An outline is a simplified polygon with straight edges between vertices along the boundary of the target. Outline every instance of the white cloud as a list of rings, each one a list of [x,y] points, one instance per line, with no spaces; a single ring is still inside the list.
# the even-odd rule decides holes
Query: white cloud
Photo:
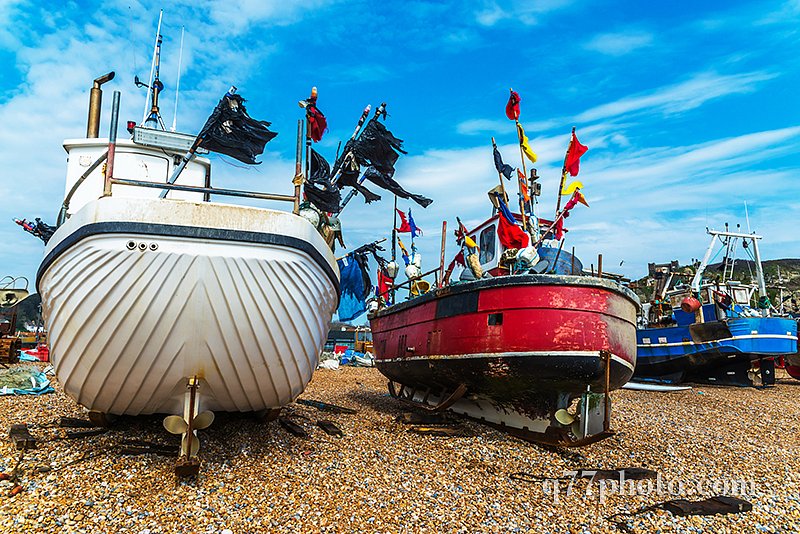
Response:
[[[631,31],[627,32],[598,34],[585,44],[585,48],[604,54],[614,56],[622,56],[639,49],[653,45],[653,37],[651,33],[642,31]]]
[[[480,25],[489,27],[494,26],[501,22],[511,22],[531,26],[539,24],[543,16],[570,6],[574,2],[570,0],[540,0],[528,2],[519,2],[511,0],[486,1],[475,13],[475,19]]]
[[[752,72],[726,75],[709,72],[697,74],[687,81],[635,96],[628,97],[587,110],[576,117],[577,121],[592,121],[641,112],[654,112],[670,115],[694,109],[711,100],[734,94],[752,93],[764,82],[773,79],[778,75],[763,71]]]

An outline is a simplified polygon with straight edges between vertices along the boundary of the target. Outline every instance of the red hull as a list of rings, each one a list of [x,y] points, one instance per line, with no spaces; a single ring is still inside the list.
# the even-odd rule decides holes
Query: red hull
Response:
[[[785,365],[785,369],[789,375],[796,379],[800,380],[800,352],[793,354],[784,356]]]
[[[637,299],[633,293],[609,281],[587,277],[548,275],[517,275],[480,280],[449,286],[380,311],[370,316],[377,367],[387,378],[402,385],[399,394],[396,388],[389,388],[399,398],[421,405],[444,407],[494,425],[534,441],[569,446],[584,445],[610,435],[607,392],[620,387],[631,378],[635,365]],[[576,399],[580,399],[578,411],[566,412]]]
[[[629,379],[635,365],[635,318],[637,304],[628,293],[611,283],[594,278],[547,275],[524,275],[491,279],[452,286],[378,312],[370,318],[378,368],[386,368],[387,364],[417,360],[531,356],[546,365],[547,357],[573,357],[577,363],[582,358],[599,356],[600,351],[610,351],[620,370],[612,379],[612,389],[619,387]],[[559,372],[566,380],[559,380],[553,388],[563,392],[565,387],[572,392],[584,391],[587,384],[581,380],[580,372],[570,388],[570,370],[561,362]],[[543,382],[537,386],[547,388],[547,384]],[[529,377],[535,382],[540,377]]]

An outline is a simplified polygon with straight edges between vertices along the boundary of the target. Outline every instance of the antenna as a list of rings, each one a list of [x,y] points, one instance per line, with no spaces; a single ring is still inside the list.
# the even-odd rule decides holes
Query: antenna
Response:
[[[173,120],[171,128],[172,133],[176,131],[177,114],[180,83],[182,60],[182,54],[184,41],[184,37],[185,27],[182,26],[181,33],[181,37],[180,46],[178,67],[176,88],[175,97],[175,102]]]
[[[747,203],[748,202],[744,201],[744,207],[746,219],[747,229],[748,233],[752,233],[749,220],[749,216],[748,212]]]
[[[148,81],[149,86],[153,87],[153,79],[156,67],[156,63],[159,46],[160,36],[163,14],[163,9],[160,10],[153,55],[151,63],[151,69]],[[149,99],[145,99],[145,103],[141,125],[143,126],[148,117]]]

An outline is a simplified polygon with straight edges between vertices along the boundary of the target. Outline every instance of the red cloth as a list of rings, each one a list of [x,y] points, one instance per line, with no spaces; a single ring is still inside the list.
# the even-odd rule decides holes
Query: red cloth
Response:
[[[377,277],[378,281],[378,295],[388,301],[390,297],[389,292],[392,286],[393,282],[391,278],[383,273],[382,269],[378,269],[378,273]]]
[[[506,108],[506,114],[509,120],[518,120],[520,115],[520,109],[519,104],[521,100],[517,92],[511,91],[509,99]]]
[[[309,135],[315,142],[319,142],[327,129],[327,121],[324,115],[316,106],[316,99],[312,99],[315,100],[307,106],[308,130]]]
[[[529,242],[529,238],[528,234],[515,224],[510,223],[505,217],[501,216],[497,218],[499,222],[497,232],[501,244],[506,248],[523,248],[528,246]]]
[[[401,222],[400,227],[396,229],[397,232],[402,233],[410,233],[412,230],[410,225],[407,219],[405,214],[400,209],[396,209],[398,215],[399,215]]]
[[[579,167],[580,157],[588,150],[588,146],[582,145],[578,140],[573,130],[572,136],[565,163],[565,167],[572,177],[577,176],[579,172]]]

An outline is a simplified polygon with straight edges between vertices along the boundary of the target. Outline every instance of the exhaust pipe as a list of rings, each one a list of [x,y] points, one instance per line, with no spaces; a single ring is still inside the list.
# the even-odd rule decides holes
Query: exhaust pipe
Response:
[[[86,138],[95,138],[99,137],[99,128],[102,99],[102,94],[101,85],[111,80],[115,77],[115,72],[113,71],[95,79],[90,94],[87,130]]]

